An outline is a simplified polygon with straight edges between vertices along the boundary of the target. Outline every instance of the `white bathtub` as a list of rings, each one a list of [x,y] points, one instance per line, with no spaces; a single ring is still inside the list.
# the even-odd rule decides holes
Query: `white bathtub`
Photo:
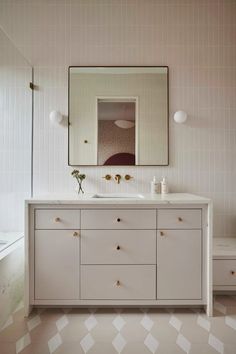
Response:
[[[8,242],[3,240],[0,240],[0,251],[4,249],[7,245]]]
[[[23,296],[24,272],[24,240],[23,233],[15,232],[0,232],[0,329],[8,319],[16,307],[18,303],[22,300]]]
[[[13,251],[22,245],[23,243],[24,236],[22,232],[0,232],[0,260],[1,260]]]

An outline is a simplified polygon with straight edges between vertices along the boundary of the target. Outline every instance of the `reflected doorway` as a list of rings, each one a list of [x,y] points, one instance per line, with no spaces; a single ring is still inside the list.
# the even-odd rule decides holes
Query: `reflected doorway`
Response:
[[[118,98],[113,98],[104,97],[102,98],[97,98],[97,105],[98,141],[98,149],[97,153],[98,161],[98,165],[135,165],[137,162],[136,140],[137,128],[137,98],[132,97]]]

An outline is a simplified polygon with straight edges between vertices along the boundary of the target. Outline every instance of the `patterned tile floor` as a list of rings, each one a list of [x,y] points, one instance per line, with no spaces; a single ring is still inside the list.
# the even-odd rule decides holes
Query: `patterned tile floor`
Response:
[[[47,354],[51,353],[60,354],[115,354],[119,353],[126,354],[182,354],[186,353],[195,354],[236,354],[236,296],[216,296],[214,303],[214,318],[208,318],[202,310],[196,309],[80,309],[35,309],[28,318],[23,318],[23,304],[19,305],[0,332],[0,354]]]

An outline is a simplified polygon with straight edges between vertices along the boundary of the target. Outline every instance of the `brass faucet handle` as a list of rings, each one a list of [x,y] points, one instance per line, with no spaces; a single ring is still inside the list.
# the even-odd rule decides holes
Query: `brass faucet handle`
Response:
[[[108,181],[112,179],[112,178],[110,174],[106,174],[106,175],[101,178],[103,178],[107,180]]]
[[[128,181],[133,178],[135,177],[133,177],[128,174],[126,174],[125,177],[124,177],[126,181]]]
[[[116,174],[115,177],[115,179],[119,185],[121,178],[122,178],[120,174]]]

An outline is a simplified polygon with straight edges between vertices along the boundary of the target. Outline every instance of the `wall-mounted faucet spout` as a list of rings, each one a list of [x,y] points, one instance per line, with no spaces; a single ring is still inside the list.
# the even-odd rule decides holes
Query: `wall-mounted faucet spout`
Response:
[[[116,174],[115,177],[115,179],[119,185],[121,178],[122,178],[120,174]]]

